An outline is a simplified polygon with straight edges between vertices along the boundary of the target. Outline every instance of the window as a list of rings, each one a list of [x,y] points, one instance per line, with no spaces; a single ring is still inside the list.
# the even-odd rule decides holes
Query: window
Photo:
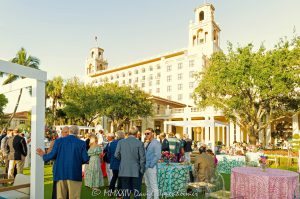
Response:
[[[199,21],[203,21],[204,19],[204,11],[201,11],[199,14]]]
[[[145,68],[142,68],[142,73],[145,73]]]
[[[98,52],[98,57],[102,56],[101,55],[101,52]]]
[[[178,84],[178,90],[182,90],[182,84]]]
[[[112,75],[111,75],[110,79],[113,80],[114,79]]]
[[[145,76],[142,76],[142,80],[144,81],[145,80]]]
[[[171,96],[167,96],[168,101],[169,100],[172,100],[172,97]]]
[[[170,74],[169,76],[168,74],[167,78],[167,82],[171,82],[171,78],[172,79]]]
[[[182,63],[178,63],[178,70],[182,69],[183,64]]]
[[[132,75],[131,71],[129,71],[128,74],[130,77]]]
[[[143,89],[145,87],[145,83],[142,83],[141,86]]]
[[[152,74],[149,76],[149,80],[152,80],[153,79],[153,75]]]
[[[135,82],[138,82],[138,77],[136,77],[135,80]]]
[[[189,73],[189,77],[192,78],[194,77],[194,71],[190,71]]]
[[[190,89],[194,87],[194,82],[189,82],[189,87]]]
[[[160,88],[156,88],[156,93],[159,93],[160,92]]]
[[[128,83],[131,84],[132,82],[131,78],[130,80],[129,78]]]
[[[94,58],[94,50],[91,55],[91,58]]]
[[[167,72],[170,72],[172,70],[172,66],[170,65],[168,65],[167,68]]]
[[[122,84],[125,85],[125,80],[122,80]]]
[[[116,78],[119,79],[119,74],[118,75],[117,73]]]
[[[181,102],[182,98],[182,94],[178,94],[178,100],[180,100]]]
[[[20,120],[19,123],[21,124],[25,124],[25,120]]]
[[[167,86],[167,92],[171,92],[171,86]]]
[[[122,73],[122,77],[125,77],[125,73]]]
[[[138,70],[135,70],[135,74],[138,74]]]
[[[182,78],[182,73],[178,74],[178,80],[181,80]]]
[[[152,86],[152,81],[150,81],[149,84],[149,86]]]
[[[159,85],[160,85],[160,80],[156,80],[156,84]]]
[[[194,60],[190,60],[189,63],[189,67],[194,67]]]
[[[149,66],[149,71],[153,71],[153,66]]]
[[[160,78],[161,74],[159,73],[157,73],[156,77],[159,78]]]
[[[161,69],[160,68],[160,65],[159,64],[156,66],[157,70]]]

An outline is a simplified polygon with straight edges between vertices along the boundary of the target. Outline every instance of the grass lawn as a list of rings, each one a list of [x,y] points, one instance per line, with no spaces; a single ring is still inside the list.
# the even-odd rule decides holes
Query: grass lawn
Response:
[[[52,167],[51,165],[45,165],[44,170],[44,181],[45,193],[44,198],[47,199],[51,199],[52,193]],[[106,188],[101,188],[101,195],[93,196],[91,190],[87,188],[83,185],[82,187],[82,191],[81,198],[85,199],[96,198],[109,198],[103,194]],[[223,177],[225,182],[225,186],[226,190],[230,190],[230,174],[222,174]],[[279,169],[289,170],[293,171],[297,171],[297,168],[294,164],[293,166],[288,168],[288,167],[281,165],[283,166],[276,167]],[[29,168],[25,169],[24,170],[24,174],[28,175],[31,173],[30,172]],[[197,198],[195,197],[186,197],[181,196],[183,197],[174,197],[174,199],[187,198]],[[146,188],[144,184],[142,187],[142,193],[146,193]],[[105,177],[105,183],[107,186],[107,181]],[[147,197],[142,197],[143,199]],[[273,165],[271,167],[275,168],[273,166]]]
[[[52,166],[50,165],[45,165],[44,170],[44,187],[45,191],[44,196],[45,199],[51,199],[52,193],[52,187],[53,183],[52,172]],[[101,193],[103,194],[96,196],[92,196],[92,191],[83,185],[82,188],[81,198],[85,199],[96,198],[106,198],[108,199],[110,197],[105,197],[103,193],[106,188],[101,188]],[[228,174],[223,174],[223,175],[225,182],[226,189],[229,190],[230,188],[230,175]],[[30,172],[29,168],[25,169],[24,170],[24,174],[29,175],[30,173]],[[142,189],[142,193],[146,193],[146,188],[144,184],[143,183]],[[187,198],[196,198],[194,197],[185,197],[181,196],[183,197],[174,197],[174,199]],[[105,177],[105,183],[107,186],[107,181]],[[142,197],[143,199],[147,197]]]

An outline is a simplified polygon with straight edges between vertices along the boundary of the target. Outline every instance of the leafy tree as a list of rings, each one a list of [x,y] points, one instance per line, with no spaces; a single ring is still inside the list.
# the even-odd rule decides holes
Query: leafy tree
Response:
[[[90,126],[94,120],[98,117],[102,106],[100,102],[101,100],[101,95],[99,92],[99,87],[94,86],[89,84],[87,85],[79,81],[79,79],[75,77],[75,78],[68,80],[64,88],[63,95],[63,100],[64,106],[63,110],[69,118],[78,124],[82,124]]]
[[[146,117],[152,115],[152,102],[148,99],[149,95],[143,91],[136,87],[124,86],[120,86],[115,83],[107,83],[101,86],[102,94],[102,98],[101,102],[104,106],[103,114],[112,120],[114,128],[113,130],[120,129],[124,124],[128,123],[130,119],[134,119],[140,117]]]
[[[1,119],[0,126],[2,123],[3,120],[4,122],[4,112],[3,112],[5,107],[8,102],[7,98],[4,96],[6,95],[0,94],[0,121]]]
[[[57,117],[57,110],[60,105],[61,105],[63,86],[63,81],[62,77],[58,76],[59,77],[55,77],[51,80],[48,80],[46,86],[46,98],[52,100],[52,102],[50,110],[47,110],[47,122],[55,124],[58,118]]]
[[[26,50],[22,47],[17,53],[15,57],[11,60],[11,62],[28,67],[36,69],[39,69],[40,60],[38,58],[28,55]],[[19,95],[13,112],[11,116],[8,121],[3,130],[7,128],[10,125],[11,121],[15,115],[16,112],[20,101],[23,90],[24,89],[20,89]],[[3,85],[5,85],[13,82],[20,78],[25,78],[16,75],[10,74],[8,74],[7,78],[4,80]]]
[[[209,61],[209,66],[205,68],[198,76],[200,82],[194,93],[194,98],[197,104],[201,107],[212,106],[223,111],[226,117],[238,123],[250,136],[250,142],[254,142],[259,132],[266,128],[269,124],[286,116],[290,116],[299,110],[300,104],[299,92],[300,74],[300,38],[294,38],[292,41],[282,40],[271,50],[267,50],[262,46],[255,52],[252,44],[234,49],[230,43],[228,55],[221,51],[213,54]]]

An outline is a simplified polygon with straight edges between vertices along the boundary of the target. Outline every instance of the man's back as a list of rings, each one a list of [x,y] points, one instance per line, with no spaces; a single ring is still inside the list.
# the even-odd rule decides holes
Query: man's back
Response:
[[[179,139],[175,137],[170,137],[172,138],[168,138],[170,152],[174,154],[176,154],[180,153],[180,151],[181,143]]]
[[[126,139],[120,140],[118,143],[115,155],[116,158],[121,160],[120,165],[119,172],[119,176],[122,177],[139,177],[139,173],[144,173],[145,169],[145,152],[144,148],[143,143],[134,137],[131,136]]]
[[[9,153],[8,154],[8,160],[21,160],[21,157],[22,155],[25,156],[27,155],[27,146],[24,138],[18,135],[14,135],[16,136],[10,137],[7,141],[7,145]]]
[[[199,181],[203,181],[210,180],[213,175],[214,171],[214,161],[213,157],[212,157],[204,152],[196,157],[195,165],[195,169],[197,173],[198,179]]]
[[[53,168],[54,177],[54,181],[63,180],[67,180],[82,181],[82,164],[86,163],[89,159],[86,149],[85,142],[79,139],[72,135],[62,138],[57,139],[54,144],[52,151],[50,153],[43,156],[44,161],[48,161],[55,158],[55,162]]]

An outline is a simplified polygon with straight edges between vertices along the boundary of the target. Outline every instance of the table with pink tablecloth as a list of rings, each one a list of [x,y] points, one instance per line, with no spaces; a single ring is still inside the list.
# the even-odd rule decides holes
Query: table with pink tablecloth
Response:
[[[299,198],[299,174],[291,171],[276,169],[268,169],[264,172],[261,168],[257,167],[237,167],[232,169],[231,178],[231,197],[235,197],[242,196],[246,199],[290,199]]]

